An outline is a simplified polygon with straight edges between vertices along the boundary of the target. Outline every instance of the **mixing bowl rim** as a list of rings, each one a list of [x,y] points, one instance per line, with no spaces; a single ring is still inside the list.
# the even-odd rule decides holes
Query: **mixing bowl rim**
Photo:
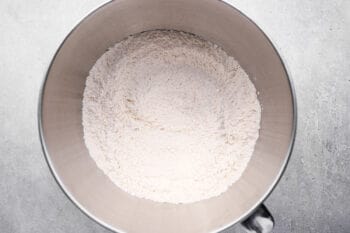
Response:
[[[84,22],[94,14],[115,1],[111,0],[101,5],[89,13],[78,22],[67,35],[58,47],[50,63],[41,85],[38,104],[38,121],[39,137],[44,156],[50,171],[59,187],[70,201],[88,217],[96,222],[103,227],[114,232],[118,232],[122,233],[123,231],[112,226],[95,216],[88,210],[80,204],[68,190],[56,171],[50,158],[49,152],[47,148],[44,136],[42,118],[43,101],[45,88],[53,63],[54,63],[59,52],[66,41],[77,28]],[[268,41],[277,55],[287,76],[290,92],[292,97],[293,117],[293,121],[292,132],[287,153],[288,154],[284,160],[277,176],[265,193],[254,205],[237,219],[215,230],[215,232],[219,232],[232,226],[244,220],[252,214],[269,196],[277,185],[284,173],[291,156],[296,136],[297,122],[297,107],[296,96],[294,87],[289,69],[283,57],[272,41],[262,29],[251,19],[245,14],[231,4],[221,0],[212,0],[217,1],[235,10],[244,17],[258,29]]]

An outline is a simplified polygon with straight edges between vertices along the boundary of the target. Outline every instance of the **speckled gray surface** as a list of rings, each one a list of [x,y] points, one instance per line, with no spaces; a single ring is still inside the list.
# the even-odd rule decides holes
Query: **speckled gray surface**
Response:
[[[290,232],[345,233],[350,232],[350,64],[350,0],[283,1],[279,0],[254,0],[247,1],[231,0],[230,2],[254,20],[270,37],[279,49],[289,66],[296,89],[299,110],[297,138],[291,161],[283,178],[266,203],[276,219],[275,233],[286,233]],[[63,194],[52,177],[42,154],[38,136],[36,111],[39,89],[49,63],[56,49],[65,36],[82,17],[105,1],[101,0],[20,1],[0,0],[0,68],[1,74],[0,95],[0,233],[50,232],[55,233],[105,233],[109,232],[82,214]],[[225,231],[226,233],[243,232],[238,225]]]

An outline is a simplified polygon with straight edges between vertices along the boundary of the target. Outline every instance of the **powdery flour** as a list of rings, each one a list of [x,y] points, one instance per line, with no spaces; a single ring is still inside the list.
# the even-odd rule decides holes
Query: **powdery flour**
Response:
[[[85,142],[91,156],[102,171],[118,186],[125,191],[135,196],[160,202],[179,203],[193,202],[216,196],[226,191],[229,186],[239,179],[251,157],[259,132],[261,111],[254,86],[243,69],[239,65],[235,59],[229,56],[217,45],[190,34],[173,31],[149,31],[129,37],[108,50],[94,65],[87,79],[83,102],[83,121]]]

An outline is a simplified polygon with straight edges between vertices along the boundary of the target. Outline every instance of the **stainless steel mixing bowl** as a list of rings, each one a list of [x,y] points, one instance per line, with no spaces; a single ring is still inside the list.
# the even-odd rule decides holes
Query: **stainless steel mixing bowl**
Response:
[[[173,232],[208,232],[221,230],[235,223],[246,220],[244,226],[259,229],[254,224],[257,214],[268,216],[265,208],[258,208],[277,183],[284,170],[291,152],[296,126],[296,106],[292,86],[285,67],[278,53],[266,35],[250,20],[235,8],[221,1],[212,0],[117,0],[108,3],[93,12],[74,28],[61,45],[52,61],[43,86],[39,106],[39,127],[44,153],[54,176],[65,193],[83,212],[107,228],[120,232],[140,232],[144,233]],[[98,58],[111,46],[131,34],[154,29],[174,29],[194,33],[219,45],[236,58],[249,75],[259,93],[259,99],[262,106],[262,115],[260,135],[252,158],[241,179],[230,187],[228,191],[217,197],[191,204],[182,204],[178,205],[153,202],[131,196],[114,185],[98,168],[89,155],[83,139],[82,116],[82,100],[86,77],[90,69]]]

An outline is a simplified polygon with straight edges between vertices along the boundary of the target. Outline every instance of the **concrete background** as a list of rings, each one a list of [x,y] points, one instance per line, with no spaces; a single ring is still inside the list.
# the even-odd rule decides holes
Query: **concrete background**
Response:
[[[266,203],[276,219],[276,227],[274,232],[286,233],[290,232],[345,233],[350,232],[350,77],[350,1],[334,0],[291,0],[231,0],[230,2],[254,20],[272,39],[284,57],[290,69],[296,89],[299,110],[297,138],[291,161],[285,174],[280,183]],[[76,23],[106,0],[74,0],[46,1],[40,0],[22,1],[0,0],[0,7],[0,176],[0,233],[50,232],[55,233],[105,233],[109,232],[82,214],[65,196],[58,187],[50,173],[42,153],[38,137],[37,122],[37,104],[39,89],[49,63],[55,51],[63,39]],[[225,231],[227,233],[242,232],[240,225]]]

